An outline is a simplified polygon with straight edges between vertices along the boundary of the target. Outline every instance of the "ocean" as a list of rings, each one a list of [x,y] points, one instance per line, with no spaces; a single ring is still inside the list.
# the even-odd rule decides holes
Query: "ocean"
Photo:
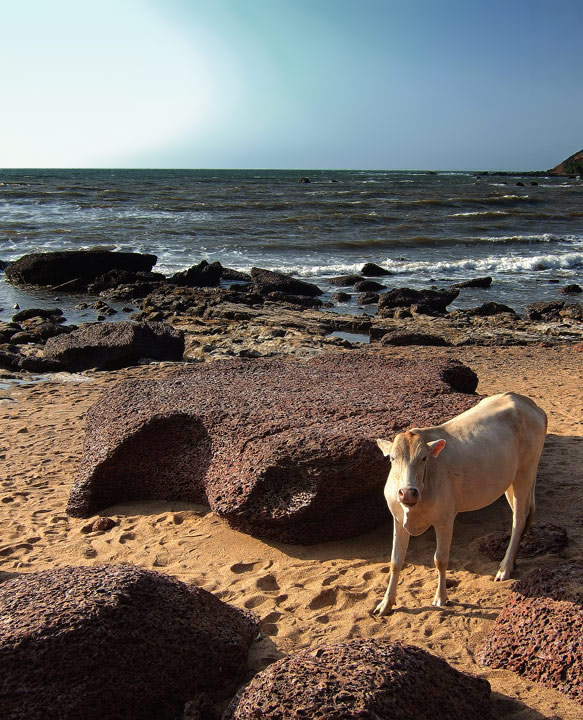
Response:
[[[492,275],[493,283],[489,290],[464,290],[451,307],[471,307],[490,299],[510,305],[520,313],[529,302],[561,298],[557,289],[566,284],[583,284],[583,183],[580,179],[554,178],[542,176],[456,172],[209,170],[14,170],[0,170],[0,260],[12,261],[27,253],[67,249],[104,248],[152,253],[159,258],[154,270],[170,275],[207,259],[244,272],[256,266],[288,273],[319,285],[328,300],[337,289],[327,282],[330,277],[359,272],[365,262],[375,262],[393,273],[381,280],[388,287],[442,287],[477,276]],[[0,273],[0,319],[8,319],[16,303],[22,308],[59,304],[72,322],[80,319],[73,307],[78,299],[13,288]],[[354,300],[335,309],[351,313],[374,312],[375,307],[360,307]]]

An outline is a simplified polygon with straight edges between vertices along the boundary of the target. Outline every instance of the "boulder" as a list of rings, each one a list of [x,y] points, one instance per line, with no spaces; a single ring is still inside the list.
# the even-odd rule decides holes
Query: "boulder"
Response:
[[[583,288],[577,284],[569,284],[559,289],[559,293],[568,295],[571,294],[579,294],[583,292]]]
[[[484,644],[478,651],[479,662],[492,667],[512,670],[529,679],[561,692],[583,705],[583,580],[583,565],[568,564],[555,566],[551,568],[539,568],[514,585],[513,589]]]
[[[315,285],[296,279],[289,275],[281,273],[254,267],[251,271],[255,291],[261,295],[266,295],[272,292],[281,292],[286,294],[310,296],[311,297],[322,295],[323,291]]]
[[[156,256],[147,254],[96,250],[87,251],[63,251],[44,253],[34,253],[23,256],[6,268],[6,276],[12,283],[51,287],[62,286],[62,289],[75,290],[84,289],[98,277],[112,270],[125,270],[134,272],[150,271],[157,260]]]
[[[332,300],[337,303],[346,303],[352,301],[352,296],[348,293],[340,291],[332,294]]]
[[[366,277],[378,277],[392,275],[391,271],[388,270],[374,263],[365,263],[361,270],[362,275]]]
[[[470,309],[466,311],[467,315],[472,316],[486,317],[504,313],[508,313],[517,317],[517,313],[510,307],[504,304],[491,301],[489,301],[475,308]]]
[[[184,349],[184,334],[165,323],[157,322],[147,322],[137,323],[126,321],[115,323],[100,323],[83,325],[67,334],[48,338],[45,347],[45,358],[60,365],[62,370],[74,372],[90,369],[107,370],[135,365],[140,359],[147,358],[154,360],[178,361],[182,360]]]
[[[549,321],[556,320],[560,318],[559,312],[564,306],[566,302],[557,300],[558,301],[542,301],[536,302],[526,305],[525,310],[527,318],[534,321],[538,321],[542,320]]]
[[[118,288],[120,286],[134,285],[143,286],[150,286],[153,284],[165,282],[166,278],[163,274],[159,273],[143,271],[139,272],[117,269],[112,269],[96,278],[95,281],[88,286],[88,292],[95,295]]]
[[[0,639],[2,716],[14,720],[45,720],[50,717],[65,720],[172,720],[181,715],[185,702],[204,691],[216,700],[222,700],[246,671],[248,649],[257,630],[255,619],[251,615],[226,604],[205,590],[162,574],[128,565],[99,565],[91,567],[67,567],[26,574],[0,584],[0,614],[4,620]]]
[[[58,308],[51,309],[29,308],[30,309],[19,310],[12,318],[12,322],[17,323],[34,318],[40,318],[54,322],[64,322],[63,311]]]
[[[329,278],[327,278],[327,282],[332,285],[341,287],[345,287],[354,286],[358,282],[362,281],[362,277],[359,275],[345,275]]]
[[[69,515],[87,517],[115,504],[139,500],[183,501],[209,504],[212,510],[242,532],[285,542],[307,544],[354,536],[386,522],[389,516],[382,492],[390,464],[376,446],[375,439],[392,435],[413,425],[421,426],[442,422],[477,403],[475,373],[457,361],[441,358],[422,361],[396,359],[355,351],[348,354],[321,355],[309,361],[290,359],[225,360],[186,368],[167,379],[126,381],[109,390],[88,412],[84,453],[68,504]]]
[[[374,305],[378,303],[379,298],[379,294],[375,292],[363,292],[358,295],[357,300],[358,305]]]
[[[486,289],[490,287],[493,280],[489,275],[485,277],[478,277],[465,281],[451,285],[451,288],[455,289],[472,288],[479,288]]]
[[[385,290],[386,286],[376,281],[370,280],[361,280],[354,284],[354,288],[355,292],[363,293],[366,292],[375,292],[381,290]]]
[[[388,291],[380,296],[378,306],[378,315],[381,317],[393,317],[393,309],[401,307],[409,308],[415,305],[417,306],[417,311],[424,314],[444,314],[447,306],[459,295],[459,290],[455,289],[443,290],[416,290],[408,288],[398,288]]]
[[[368,720],[447,720],[454,718],[491,719],[490,686],[486,680],[454,669],[444,660],[420,648],[380,638],[355,640],[300,651],[273,663],[253,678],[250,684],[236,696],[223,716],[224,720],[289,720],[319,718],[327,720],[345,720],[349,718]]]
[[[446,346],[451,345],[443,337],[425,333],[417,332],[410,332],[395,330],[397,331],[390,331],[383,335],[381,342],[381,346],[405,346],[409,345],[428,346]]]
[[[197,265],[192,267],[187,270],[176,273],[167,280],[171,284],[186,287],[215,287],[219,285],[223,270],[222,265],[218,262],[214,262],[210,264],[204,260]]]
[[[560,310],[559,314],[561,318],[583,322],[583,305],[579,303],[575,303],[567,306]]]

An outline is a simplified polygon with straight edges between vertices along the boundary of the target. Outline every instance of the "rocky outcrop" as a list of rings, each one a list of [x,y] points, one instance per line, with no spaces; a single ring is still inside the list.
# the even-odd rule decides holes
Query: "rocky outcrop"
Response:
[[[517,313],[510,307],[504,304],[491,301],[488,301],[477,307],[467,310],[466,313],[471,316],[486,317],[500,314],[507,313],[517,318]]]
[[[23,575],[0,584],[0,614],[4,620],[0,640],[0,694],[2,698],[2,717],[12,720],[44,720],[49,717],[64,720],[172,720],[181,715],[185,702],[202,692],[217,700],[225,698],[246,670],[248,649],[258,628],[252,616],[224,603],[203,589],[182,583],[174,578],[128,565],[99,565],[92,567],[68,567]]]
[[[380,296],[378,306],[378,315],[381,317],[392,317],[396,308],[411,308],[413,305],[416,312],[431,315],[445,313],[448,305],[459,295],[459,289],[437,290],[416,290],[408,288],[398,288],[388,291]]]
[[[476,404],[476,374],[456,361],[438,358],[423,362],[389,358],[356,351],[348,354],[323,355],[308,362],[292,359],[215,362],[183,370],[167,380],[123,382],[89,410],[83,458],[76,481],[71,490],[68,513],[85,518],[101,509],[122,502],[153,499],[207,502],[215,513],[243,532],[286,542],[306,544],[356,535],[376,526],[389,518],[382,490],[390,467],[374,441],[414,425],[421,426],[443,421]]]
[[[486,289],[490,287],[493,280],[491,276],[486,276],[484,277],[478,277],[474,278],[458,283],[451,285],[451,288],[457,289],[470,288],[477,288]]]
[[[112,269],[96,278],[94,282],[89,285],[87,289],[89,293],[96,295],[114,290],[122,286],[136,286],[140,288],[154,287],[158,284],[166,281],[165,276],[159,273],[143,271],[139,272],[119,269]]]
[[[108,370],[135,365],[142,357],[160,361],[177,361],[182,360],[184,349],[183,333],[164,323],[154,322],[137,323],[127,321],[115,323],[100,323],[84,325],[65,335],[49,338],[45,346],[45,359],[58,364],[63,371],[75,372],[89,369]]]
[[[566,302],[559,300],[555,301],[542,301],[536,302],[526,305],[525,309],[526,317],[531,320],[536,321],[544,320],[545,321],[549,321],[559,319],[559,314]]]
[[[374,263],[365,263],[361,269],[361,273],[366,277],[379,277],[391,275],[391,271],[388,270]]]
[[[572,176],[583,175],[583,149],[569,156],[569,157],[558,165],[548,171],[552,175],[564,176],[562,175]]]
[[[583,574],[583,565],[561,565],[553,568],[539,568],[514,585],[513,590],[479,653],[480,662],[491,667],[512,670],[531,680],[560,691],[583,705]]]
[[[254,291],[261,295],[266,295],[273,292],[279,292],[291,295],[302,295],[312,297],[322,295],[323,291],[315,285],[292,277],[286,274],[254,267],[251,270],[251,274],[254,285]]]
[[[449,344],[443,337],[426,333],[414,332],[407,332],[397,330],[393,331],[389,331],[382,336],[381,341],[381,346],[406,346],[410,345],[427,346],[448,346]]]
[[[176,273],[168,279],[168,282],[175,285],[189,287],[214,287],[219,285],[223,270],[222,265],[218,262],[214,262],[210,264],[204,260],[187,270]]]
[[[55,288],[59,286],[70,291],[84,290],[97,278],[112,270],[122,270],[134,272],[150,271],[157,260],[156,256],[148,254],[94,250],[96,251],[63,251],[44,253],[34,253],[23,256],[6,268],[6,276],[12,282],[19,285],[32,285]]]
[[[454,718],[472,718],[476,720],[491,720],[490,684],[484,679],[455,670],[443,660],[418,647],[376,638],[357,640],[300,651],[274,663],[257,675],[233,701],[224,716],[224,720],[294,720],[298,718],[324,718],[328,720],[345,720],[350,717],[368,720],[450,720]]]

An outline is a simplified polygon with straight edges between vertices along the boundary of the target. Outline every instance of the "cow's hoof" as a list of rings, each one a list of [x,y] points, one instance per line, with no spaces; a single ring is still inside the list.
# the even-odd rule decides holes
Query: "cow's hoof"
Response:
[[[510,579],[510,571],[502,570],[498,570],[498,571],[494,579],[495,583],[497,581],[504,581]]]
[[[393,604],[386,603],[382,600],[376,607],[373,612],[374,615],[383,616],[387,615],[392,611]]]

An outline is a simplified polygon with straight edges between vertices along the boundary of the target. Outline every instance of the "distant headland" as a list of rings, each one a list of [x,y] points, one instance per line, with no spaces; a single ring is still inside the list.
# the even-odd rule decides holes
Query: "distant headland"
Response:
[[[553,168],[548,171],[551,175],[566,175],[570,176],[583,175],[583,149],[575,153]]]

